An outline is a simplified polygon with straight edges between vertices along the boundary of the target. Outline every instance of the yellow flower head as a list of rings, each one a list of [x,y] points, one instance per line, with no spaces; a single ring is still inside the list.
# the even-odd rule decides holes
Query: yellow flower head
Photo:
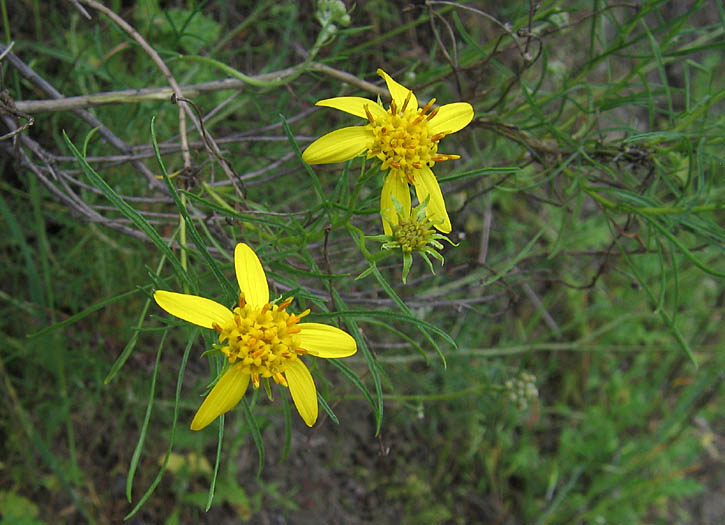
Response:
[[[454,246],[458,246],[445,236],[432,230],[433,225],[427,214],[428,199],[418,205],[406,214],[398,202],[394,201],[397,220],[391,225],[392,235],[370,236],[369,239],[382,241],[381,250],[400,250],[403,256],[402,280],[405,284],[412,264],[412,253],[416,252],[420,254],[427,264],[432,273],[436,273],[428,256],[430,255],[444,264],[444,257],[438,252],[444,248],[439,240],[444,240]]]
[[[359,97],[339,97],[318,101],[315,105],[330,107],[367,119],[368,123],[363,126],[346,127],[332,132],[314,141],[303,153],[303,160],[309,164],[319,164],[345,161],[367,151],[367,158],[377,157],[382,163],[382,169],[389,171],[384,182],[381,198],[381,215],[386,235],[391,235],[391,225],[397,220],[394,199],[400,203],[407,214],[411,207],[411,201],[408,183],[414,185],[419,202],[429,198],[428,215],[436,228],[445,233],[451,232],[451,225],[439,185],[431,169],[436,162],[460,158],[456,155],[438,153],[438,143],[445,136],[459,131],[470,123],[474,114],[472,106],[464,102],[448,104],[432,109],[435,99],[431,99],[424,107],[420,108],[415,93],[398,83],[382,70],[378,68],[377,73],[385,80],[392,99],[388,110],[372,101]]]
[[[199,326],[216,330],[219,334],[219,349],[227,358],[230,365],[204,400],[191,423],[191,430],[201,430],[222,414],[232,409],[243,397],[251,380],[255,388],[259,388],[261,379],[271,378],[280,385],[288,386],[297,411],[308,426],[314,425],[318,415],[318,404],[315,384],[308,369],[300,357],[307,354],[324,358],[339,358],[351,356],[357,351],[356,342],[349,334],[335,327],[318,323],[299,323],[309,313],[309,309],[297,315],[285,311],[294,298],[289,297],[279,304],[270,304],[266,277],[258,257],[248,245],[239,242],[235,250],[235,271],[240,290],[239,304],[232,310],[212,300],[197,296],[158,290],[153,296],[159,306],[172,315]]]

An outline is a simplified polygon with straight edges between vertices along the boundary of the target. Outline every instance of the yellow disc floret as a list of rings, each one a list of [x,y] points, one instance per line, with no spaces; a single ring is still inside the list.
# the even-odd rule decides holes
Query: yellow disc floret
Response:
[[[399,224],[393,226],[393,237],[403,251],[409,253],[416,250],[420,250],[428,244],[434,232],[430,227],[430,223],[427,221],[422,222],[414,221],[407,221],[401,220]]]
[[[372,130],[374,137],[374,142],[368,153],[368,158],[376,157],[382,161],[382,170],[392,168],[399,171],[406,176],[410,183],[414,183],[414,172],[425,166],[431,167],[437,162],[460,158],[458,155],[437,154],[438,143],[448,133],[444,132],[430,135],[428,123],[438,113],[439,107],[430,111],[435,101],[434,97],[424,108],[409,107],[412,91],[409,92],[402,106],[399,109],[393,99],[385,116],[375,119],[366,105],[365,110],[369,123],[367,127]]]
[[[299,337],[300,327],[296,324],[309,313],[309,309],[298,315],[289,313],[285,311],[294,298],[289,297],[280,304],[265,304],[261,309],[253,308],[245,302],[243,293],[239,299],[239,304],[233,311],[235,317],[223,326],[215,323],[214,328],[219,334],[220,349],[227,357],[230,364],[241,361],[244,374],[249,374],[256,389],[260,386],[260,378],[271,378],[280,385],[287,386],[287,382],[283,374],[288,365],[302,355],[310,352],[300,347]]]

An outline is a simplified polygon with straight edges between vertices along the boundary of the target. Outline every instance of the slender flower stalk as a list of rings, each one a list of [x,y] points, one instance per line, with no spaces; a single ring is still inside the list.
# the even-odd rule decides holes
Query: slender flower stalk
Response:
[[[251,382],[256,389],[262,382],[271,379],[289,389],[294,403],[300,415],[309,427],[315,424],[318,414],[318,405],[316,389],[313,379],[301,356],[307,355],[324,358],[339,358],[351,356],[357,351],[356,342],[349,334],[335,327],[319,323],[299,323],[311,311],[308,309],[299,314],[286,312],[294,298],[288,297],[279,304],[270,303],[268,285],[260,260],[248,245],[239,242],[235,249],[235,271],[240,290],[239,303],[233,310],[212,300],[197,296],[159,290],[154,293],[154,298],[159,306],[167,312],[190,323],[217,331],[220,345],[215,345],[227,358],[228,366],[199,408],[191,424],[191,430],[201,430],[222,414],[230,410],[241,400]]]
[[[337,97],[318,101],[316,105],[334,108],[368,120],[366,125],[341,128],[325,135],[313,142],[303,153],[303,160],[309,164],[321,164],[345,161],[366,152],[368,158],[376,158],[382,161],[382,170],[388,170],[381,194],[381,216],[385,233],[389,236],[398,217],[393,203],[396,199],[402,206],[406,217],[411,209],[410,184],[414,185],[419,203],[429,198],[427,213],[435,228],[444,233],[451,232],[451,226],[440,187],[431,168],[438,162],[461,158],[459,155],[438,153],[438,144],[444,137],[460,130],[470,123],[474,114],[472,106],[464,102],[453,103],[433,108],[435,97],[421,108],[413,91],[398,83],[382,70],[378,68],[377,73],[384,78],[392,99],[388,109],[370,100],[359,97]]]

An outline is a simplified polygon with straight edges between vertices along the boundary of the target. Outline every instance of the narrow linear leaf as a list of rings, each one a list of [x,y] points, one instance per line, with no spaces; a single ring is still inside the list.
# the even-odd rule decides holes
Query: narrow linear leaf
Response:
[[[395,292],[379,271],[376,265],[372,265],[372,272],[376,279],[388,295],[407,316],[411,320],[415,318],[409,308]],[[444,369],[447,365],[445,357],[437,344],[430,335],[423,324],[414,323],[426,340],[431,343],[442,362]],[[440,328],[435,331],[440,335],[456,349],[457,345],[451,337]]]
[[[430,362],[426,353],[418,342],[403,332],[393,327],[391,324],[374,319],[369,319],[365,322],[369,324],[374,324],[382,327],[386,330],[392,333],[409,344],[424,358],[426,365],[430,365]]]
[[[634,262],[624,248],[612,229],[610,219],[609,225],[612,236],[620,251],[638,281],[649,297],[654,308],[658,304],[654,294],[650,289]],[[664,308],[659,310],[660,316],[668,327],[682,349],[696,368],[698,367],[698,363],[690,346],[681,333],[679,329],[667,313]]]
[[[150,420],[155,397],[156,383],[158,375],[161,356],[168,330],[164,330],[158,348],[152,378],[148,401],[144,418],[140,432],[138,441],[131,458],[126,483],[126,496],[128,501],[132,502],[132,497],[133,479],[138,466],[138,462],[143,448]]]
[[[650,217],[647,217],[649,223],[651,224],[661,233],[694,264],[699,268],[709,274],[719,277],[725,277],[725,272],[721,272],[712,268],[711,268],[698,259],[675,235],[656,220]]]
[[[326,197],[316,173],[309,165],[302,160],[302,154],[291,130],[284,116],[280,115],[284,131],[287,135],[290,143],[299,161],[304,167],[309,176],[315,190],[320,200],[326,209],[328,220],[332,221],[332,212],[330,202]]]
[[[375,360],[356,322],[351,317],[345,317],[344,319],[351,335],[354,337],[367,363],[375,388],[376,394],[376,398],[372,406],[376,422],[376,431],[375,435],[378,436],[382,426],[383,414],[383,394],[381,381]],[[331,288],[331,292],[336,306],[339,310],[344,310],[345,304],[336,289]]]
[[[280,463],[284,462],[287,458],[291,449],[292,427],[291,409],[289,399],[284,395],[280,396],[282,400],[283,413],[285,425],[283,447],[280,459]]]
[[[361,392],[370,405],[373,410],[375,410],[375,399],[355,373],[346,365],[341,361],[336,359],[332,359],[327,361],[335,367],[357,387]]]
[[[176,390],[172,423],[168,447],[160,469],[155,479],[133,509],[124,517],[125,521],[136,514],[153,493],[160,482],[165,471],[175,442],[179,408],[180,402],[180,395],[183,382],[183,378],[189,355],[194,342],[199,332],[198,328],[193,328],[183,355],[179,371]]]
[[[246,397],[242,397],[242,405],[252,437],[258,452],[258,463],[257,478],[261,475],[265,460],[265,449],[260,429],[254,417]]]
[[[33,303],[39,305],[44,303],[43,298],[43,292],[40,284],[42,281],[36,268],[35,261],[27,242],[26,237],[19,224],[3,197],[0,194],[0,213],[3,217],[10,233],[12,237],[19,246],[24,260],[25,267],[28,277],[28,283],[30,290],[30,297]]]
[[[323,409],[334,423],[339,425],[339,421],[337,417],[332,410],[319,391],[318,390],[317,395],[318,401]]]
[[[455,348],[457,348],[455,341],[443,330],[432,324],[413,316],[400,313],[383,310],[341,310],[337,312],[328,314],[317,313],[309,317],[312,319],[339,317],[345,320],[349,317],[363,319],[370,316],[410,323],[430,331],[438,335],[447,341]]]
[[[91,181],[117,209],[148,237],[156,246],[169,260],[175,271],[186,284],[192,287],[192,283],[187,273],[168,245],[156,230],[143,216],[127,203],[111,187],[87,162],[71,141],[67,134],[63,130],[63,137],[69,148],[80,164],[85,174]]]
[[[175,186],[171,180],[166,169],[158,147],[158,143],[156,137],[154,124],[155,120],[155,115],[151,120],[151,129],[152,143],[157,162],[159,166],[170,193],[183,219],[186,224],[198,251],[224,290],[232,297],[237,293],[235,289],[221,271],[217,263],[207,250],[206,245],[198,231],[186,207],[180,198]]]
[[[27,338],[35,338],[47,334],[47,333],[73,324],[93,313],[107,306],[127,297],[135,294],[141,291],[145,291],[151,287],[146,286],[134,289],[109,298],[103,300],[71,316],[64,320],[44,328],[40,330],[26,335]]]
[[[210,485],[207,502],[205,507],[205,511],[208,512],[211,506],[215,492],[216,482],[220,464],[224,430],[224,425],[225,419],[223,413],[219,419],[219,428],[217,440],[217,449],[214,469]]]
[[[146,319],[147,314],[151,304],[151,299],[147,298],[143,306],[134,330],[132,335],[128,342],[119,356],[110,368],[109,372],[104,380],[104,384],[109,384],[119,372],[132,353],[137,343],[140,332]],[[155,275],[159,276],[166,261],[166,256],[162,254],[156,269]],[[174,238],[176,234],[171,236]]]

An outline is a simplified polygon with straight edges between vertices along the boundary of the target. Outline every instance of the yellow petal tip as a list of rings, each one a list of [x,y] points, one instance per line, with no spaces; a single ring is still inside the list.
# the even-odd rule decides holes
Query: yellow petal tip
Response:
[[[205,424],[201,424],[199,420],[198,414],[196,414],[192,421],[190,425],[190,429],[193,431],[199,431],[205,428],[211,422],[209,422]]]

